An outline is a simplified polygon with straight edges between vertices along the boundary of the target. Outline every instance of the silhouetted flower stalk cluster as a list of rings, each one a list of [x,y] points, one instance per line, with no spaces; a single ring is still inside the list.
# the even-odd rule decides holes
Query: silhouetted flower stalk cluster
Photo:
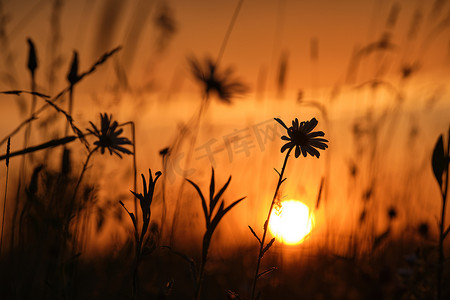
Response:
[[[445,258],[444,253],[444,239],[448,236],[450,229],[450,225],[445,228],[445,214],[447,201],[449,181],[450,146],[450,128],[449,128],[446,148],[444,145],[443,135],[440,135],[435,145],[432,157],[432,167],[434,174],[439,186],[442,198],[441,215],[439,223],[439,240],[438,249],[439,253],[437,273],[437,286],[438,300],[444,299],[443,296],[443,274]]]
[[[153,199],[156,183],[159,177],[163,174],[159,171],[155,173],[155,178],[153,178],[150,168],[149,170],[149,181],[148,186],[144,175],[142,173],[141,175],[143,183],[143,193],[138,193],[134,191],[130,191],[139,201],[143,220],[141,229],[139,232],[139,226],[137,220],[137,216],[133,213],[132,213],[127,209],[122,201],[119,202],[129,215],[131,220],[133,224],[134,232],[134,237],[136,245],[135,258],[135,262],[133,274],[133,296],[137,299],[138,281],[138,267],[141,260],[143,254],[144,242],[144,238],[146,233],[147,233],[150,222],[151,214],[151,206]]]
[[[232,98],[242,95],[249,89],[238,80],[232,78],[233,69],[229,68],[222,71],[218,68],[218,63],[213,61],[211,58],[206,58],[201,64],[197,59],[192,57],[189,60],[192,76],[202,86],[202,100],[198,109],[198,112],[194,115],[186,126],[185,130],[188,129],[191,133],[191,139],[187,153],[186,164],[186,168],[189,168],[190,163],[198,135],[201,122],[212,98],[212,95],[216,95],[218,100],[227,104],[232,104]],[[184,190],[184,183],[180,188],[175,210],[171,233],[171,245],[173,246],[174,233],[176,229],[178,217],[180,210],[179,200]],[[172,145],[171,149],[176,151],[178,146],[180,146],[185,135],[180,133],[178,140]]]
[[[100,114],[100,128],[97,128],[97,126],[91,122],[92,129],[87,129],[88,132],[98,138],[94,143],[96,147],[89,151],[88,155],[83,166],[83,168],[73,194],[73,201],[77,194],[78,189],[80,185],[88,165],[90,159],[95,152],[100,149],[101,154],[104,154],[106,149],[109,151],[110,155],[116,154],[119,158],[123,158],[122,157],[121,153],[126,154],[132,154],[131,151],[123,147],[123,145],[129,145],[132,143],[125,137],[120,137],[124,129],[118,127],[119,125],[117,121],[112,121],[112,115],[108,116],[107,113]]]
[[[19,90],[7,91],[0,92],[0,93],[4,94],[8,94],[19,95],[22,93],[27,93],[38,96],[43,99],[46,103],[35,111],[32,116],[25,120],[21,123],[4,138],[0,141],[0,145],[3,145],[7,141],[8,137],[12,137],[16,135],[23,127],[37,119],[38,115],[47,109],[47,108],[52,107],[58,112],[63,114],[78,137],[83,141],[83,136],[79,134],[82,132],[73,124],[73,120],[71,116],[62,109],[55,104],[70,90],[70,85],[49,100],[50,97],[46,95],[32,91],[31,92]],[[121,50],[121,47],[119,46],[110,51],[105,53],[86,71],[79,74],[76,83],[77,84],[83,79],[88,76],[95,72],[97,68],[103,64],[113,55],[117,52]]]
[[[299,123],[297,118],[292,122],[292,126],[288,128],[282,120],[278,118],[274,118],[278,123],[286,129],[288,136],[282,136],[281,139],[288,142],[281,147],[281,153],[283,153],[287,150],[281,171],[280,173],[275,169],[278,175],[278,181],[263,229],[263,234],[261,239],[250,225],[249,227],[250,231],[257,240],[259,244],[259,251],[256,268],[253,280],[251,299],[254,300],[256,295],[256,288],[257,280],[262,276],[274,270],[274,268],[271,268],[260,273],[259,271],[262,258],[267,251],[268,251],[275,241],[274,237],[266,244],[265,242],[271,214],[275,204],[279,197],[278,193],[282,183],[285,181],[284,174],[290,153],[295,147],[295,157],[298,158],[301,152],[305,158],[308,154],[319,158],[320,154],[316,148],[324,150],[328,147],[326,138],[317,138],[324,136],[324,132],[320,131],[313,132],[312,130],[317,126],[318,122],[314,117],[309,121]]]
[[[220,221],[225,215],[229,211],[246,197],[243,197],[235,201],[226,208],[224,204],[224,200],[222,200],[215,215],[213,215],[215,208],[223,194],[229,185],[232,176],[230,176],[224,186],[215,195],[215,185],[214,170],[212,167],[212,172],[209,193],[209,209],[205,197],[197,184],[190,180],[186,179],[197,191],[201,199],[203,212],[204,214],[206,226],[206,230],[203,237],[202,248],[202,254],[200,267],[198,272],[198,276],[196,276],[195,297],[197,300],[200,299],[205,266],[207,261],[207,257],[209,248],[213,234]]]

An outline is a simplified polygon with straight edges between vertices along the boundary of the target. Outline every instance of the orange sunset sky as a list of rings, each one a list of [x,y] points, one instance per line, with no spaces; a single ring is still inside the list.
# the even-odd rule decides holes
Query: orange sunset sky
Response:
[[[421,71],[429,76],[441,76],[449,61],[448,48],[450,32],[447,19],[450,8],[446,1],[368,1],[348,0],[336,1],[324,0],[312,1],[290,0],[271,1],[267,0],[248,0],[243,2],[223,56],[223,64],[234,66],[237,74],[255,90],[262,84],[269,92],[274,89],[281,55],[285,53],[288,61],[286,89],[293,90],[314,87],[327,87],[344,83],[352,53],[380,39],[383,33],[389,33],[395,48],[390,74],[398,73],[402,63],[413,63],[420,60]],[[234,11],[239,1],[199,0],[146,1],[142,0],[53,1],[33,0],[2,1],[0,5],[3,18],[3,27],[8,43],[7,48],[1,49],[4,54],[9,50],[12,55],[11,59],[2,58],[2,72],[12,65],[17,78],[21,78],[20,73],[26,61],[26,37],[32,38],[37,47],[42,69],[38,71],[38,80],[45,88],[51,60],[58,56],[58,68],[61,79],[66,74],[73,50],[77,50],[80,55],[80,66],[86,68],[102,53],[119,45],[123,46],[123,50],[118,57],[130,81],[140,87],[155,79],[157,89],[169,90],[171,82],[181,80],[180,91],[189,90],[186,86],[186,58],[190,55],[201,57],[206,55],[217,56]],[[176,30],[163,53],[157,54],[155,45],[158,37],[154,24],[154,18],[161,5],[168,5]],[[106,80],[110,83],[115,79],[112,71],[105,76],[98,76],[94,85]],[[311,46],[314,42],[318,50],[315,61],[311,56]],[[27,83],[26,77],[13,88],[20,88]],[[417,27],[413,35],[407,35],[415,23]],[[3,80],[0,84],[1,88],[12,88]],[[59,79],[59,84],[66,83]]]

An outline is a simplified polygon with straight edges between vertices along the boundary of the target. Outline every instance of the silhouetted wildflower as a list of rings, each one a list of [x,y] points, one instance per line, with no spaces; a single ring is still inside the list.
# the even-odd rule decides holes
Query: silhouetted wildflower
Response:
[[[191,58],[189,61],[192,73],[194,77],[199,83],[203,85],[205,95],[209,97],[212,92],[215,92],[220,100],[231,105],[231,98],[244,94],[249,89],[244,84],[237,80],[231,78],[233,72],[231,68],[226,68],[223,72],[219,72],[216,63],[209,58],[205,59],[203,66],[196,58]]]
[[[298,158],[301,152],[305,158],[309,154],[318,158],[319,158],[320,154],[316,148],[324,150],[329,146],[326,144],[328,140],[321,138],[316,138],[320,136],[324,136],[324,132],[320,131],[312,132],[313,129],[317,126],[318,122],[314,117],[309,121],[299,123],[297,118],[292,122],[292,126],[288,128],[282,120],[278,118],[274,119],[283,126],[287,131],[289,137],[285,136],[280,137],[283,140],[288,141],[281,149],[282,154],[286,150],[291,148],[296,147],[295,152],[295,157]]]
[[[100,148],[101,152],[104,155],[105,149],[109,149],[110,155],[115,154],[122,158],[120,153],[131,154],[133,153],[131,151],[121,146],[122,145],[130,145],[131,141],[124,137],[118,137],[123,131],[123,129],[117,129],[118,125],[117,121],[112,122],[112,115],[108,116],[105,112],[104,114],[100,114],[101,120],[101,126],[100,130],[91,122],[89,122],[94,130],[87,129],[90,133],[96,136],[99,139],[93,143]]]

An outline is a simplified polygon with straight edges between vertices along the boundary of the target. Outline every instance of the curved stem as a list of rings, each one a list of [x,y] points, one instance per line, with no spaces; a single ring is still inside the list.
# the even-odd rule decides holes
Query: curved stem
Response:
[[[286,167],[289,156],[293,148],[290,148],[286,154],[284,162],[281,171],[281,173],[279,173],[279,177],[275,192],[274,193],[273,197],[268,214],[266,220],[264,224],[264,229],[263,234],[260,245],[256,269],[253,282],[252,289],[252,294],[251,299],[254,300],[255,298],[256,285],[258,277],[260,265],[263,253],[265,241],[267,233],[268,226],[270,219],[271,213],[273,209],[280,187],[283,181],[283,177]]]
[[[90,151],[86,160],[83,166],[83,168],[77,183],[71,200],[71,203],[73,203],[75,199],[80,185],[85,173],[87,169],[87,164],[88,166],[89,161],[92,156],[96,151],[99,147],[98,146],[94,148],[94,149]]]
[[[135,125],[134,121],[129,121],[124,123],[119,125],[119,126],[130,125],[132,133],[132,137],[133,157],[133,161],[134,181],[134,192],[137,192],[137,173],[136,144]],[[135,213],[136,223],[138,223],[138,211],[137,200],[135,196],[134,198],[134,209]]]
[[[240,9],[244,1],[245,0],[240,0],[236,7],[233,15],[226,33],[221,45],[221,47],[218,54],[216,62],[216,66],[218,64],[223,56],[226,46],[232,31],[234,25],[236,21],[240,11]]]

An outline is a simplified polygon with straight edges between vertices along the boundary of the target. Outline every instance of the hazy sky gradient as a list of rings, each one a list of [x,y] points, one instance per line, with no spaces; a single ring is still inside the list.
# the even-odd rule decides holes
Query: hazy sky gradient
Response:
[[[223,63],[235,66],[239,75],[254,87],[260,74],[266,74],[267,89],[272,90],[275,86],[277,70],[281,53],[286,52],[288,59],[287,88],[295,90],[306,87],[329,86],[344,81],[348,64],[356,46],[362,47],[379,39],[383,32],[387,32],[386,25],[389,13],[395,1],[368,1],[346,0],[292,1],[246,0],[243,4],[223,57]],[[154,52],[156,36],[152,21],[157,6],[164,1],[142,1],[98,0],[94,1],[62,1],[59,16],[61,37],[58,49],[52,49],[61,56],[61,72],[65,73],[74,49],[79,50],[81,67],[86,67],[102,53],[118,45],[124,47],[120,58],[131,81],[141,85],[156,77],[160,86],[167,86],[174,75],[187,70],[186,58],[192,54],[201,57],[207,54],[216,57],[238,1],[199,0],[183,1],[166,1],[172,9],[178,30],[162,56],[156,56]],[[443,57],[448,64],[447,46],[449,34],[447,29],[441,31],[429,42],[431,50],[421,53],[422,46],[426,38],[445,16],[449,7],[445,2],[437,17],[431,17],[432,1],[425,3],[421,1],[397,1],[400,8],[396,25],[390,30],[393,43],[402,45],[396,51],[396,59],[414,60],[419,57],[428,62],[423,65],[429,70],[442,68]],[[14,55],[16,67],[19,71],[26,62],[26,38],[30,37],[35,41],[43,65],[48,64],[51,54],[51,35],[50,24],[53,1],[31,0],[3,1],[3,13],[7,15],[6,29]],[[417,11],[423,16],[418,38],[408,43],[406,34]],[[318,61],[313,63],[310,58],[311,39],[317,39],[319,52]]]

